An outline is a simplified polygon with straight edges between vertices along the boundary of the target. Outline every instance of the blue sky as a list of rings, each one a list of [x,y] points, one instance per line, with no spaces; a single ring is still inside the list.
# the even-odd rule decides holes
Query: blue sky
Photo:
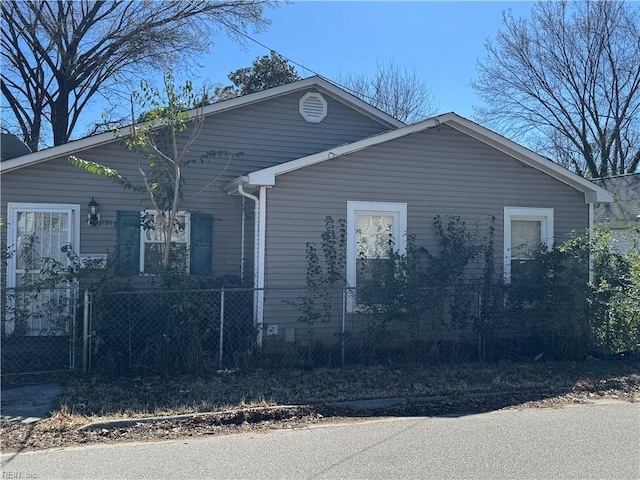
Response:
[[[528,16],[533,4],[529,2],[425,1],[401,2],[362,1],[341,2],[327,1],[304,1],[280,5],[279,8],[267,10],[266,15],[273,22],[266,32],[251,35],[255,39],[285,56],[331,79],[336,79],[342,74],[374,73],[378,63],[393,61],[401,67],[414,68],[439,101],[439,112],[454,111],[463,116],[472,117],[472,106],[480,103],[469,84],[476,75],[477,60],[485,55],[485,39],[494,37],[501,26],[503,9],[511,9],[514,16]],[[250,65],[255,58],[270,52],[249,40],[243,46],[219,34],[209,55],[200,60],[200,66],[191,73],[194,83],[228,83],[226,75],[233,70]],[[297,68],[303,77],[314,74]]]

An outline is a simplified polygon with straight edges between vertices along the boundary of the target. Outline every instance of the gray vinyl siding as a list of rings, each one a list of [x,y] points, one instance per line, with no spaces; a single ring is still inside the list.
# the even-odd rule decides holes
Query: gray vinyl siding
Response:
[[[324,96],[328,103],[328,115],[321,123],[308,123],[298,114],[298,102],[305,92],[298,92],[292,94],[208,117],[196,145],[192,150],[193,159],[211,150],[220,150],[241,155],[233,160],[219,178],[219,184],[223,185],[241,175],[364,138],[389,130],[387,126],[361,114],[325,94]]]
[[[298,101],[307,91],[301,91],[206,117],[196,143],[191,147],[190,158],[197,158],[209,151],[223,151],[242,155],[233,159],[225,168],[226,160],[219,158],[186,167],[183,171],[185,181],[183,210],[214,215],[212,263],[214,275],[238,275],[240,270],[242,199],[238,196],[229,196],[223,189],[225,184],[241,175],[388,130],[388,126],[358,112],[323,93],[328,103],[328,115],[320,124],[308,123],[298,113]],[[2,217],[7,218],[7,202],[79,204],[81,208],[80,254],[113,253],[115,245],[115,223],[118,210],[140,210],[151,207],[149,201],[141,195],[123,189],[103,177],[91,174],[70,165],[66,158],[59,158],[2,174]],[[114,168],[122,175],[138,183],[139,179],[132,153],[126,150],[117,140],[109,144],[85,150],[75,156]],[[248,266],[252,268],[253,242],[253,202],[247,200],[246,243]],[[87,204],[93,196],[98,203],[103,225],[90,227],[86,222]]]
[[[588,208],[581,193],[563,183],[447,126],[440,127],[408,136],[277,177],[275,187],[268,191],[267,201],[266,275],[268,288],[291,287],[304,284],[306,271],[305,246],[308,241],[319,243],[326,215],[336,219],[346,219],[347,201],[399,202],[407,204],[408,231],[416,236],[416,244],[437,252],[438,247],[433,225],[434,216],[460,215],[471,230],[476,224],[486,226],[489,214],[495,216],[496,265],[501,271],[503,262],[503,207],[549,207],[554,209],[554,228],[557,241],[565,239],[574,231],[581,233],[588,227]],[[296,322],[298,312],[274,301],[266,306],[273,309],[273,318],[280,318],[281,328],[292,327],[305,328]]]

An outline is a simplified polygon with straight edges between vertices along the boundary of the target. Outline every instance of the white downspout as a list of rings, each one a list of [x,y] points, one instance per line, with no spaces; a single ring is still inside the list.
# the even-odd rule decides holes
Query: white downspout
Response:
[[[588,277],[590,283],[594,282],[593,281],[593,260],[592,245],[594,238],[594,230],[593,232],[594,224],[594,205],[592,202],[588,204],[588,240],[589,244],[588,251],[588,268],[589,272]]]
[[[258,333],[258,348],[262,349],[263,322],[264,318],[265,263],[266,247],[266,197],[267,187],[261,185],[259,192],[259,212],[260,218],[259,222],[258,249],[258,260],[259,264],[258,273],[258,308],[259,306],[257,327]]]
[[[245,214],[246,216],[245,206],[246,200],[244,196],[242,198],[242,204],[241,227],[241,258],[240,273],[240,277],[242,285],[244,285],[244,280],[245,258]]]
[[[263,333],[262,328],[263,323],[264,301],[264,252],[265,240],[264,235],[266,231],[264,224],[266,217],[266,187],[260,187],[260,198],[257,197],[244,191],[243,185],[239,184],[237,188],[239,194],[254,201],[255,205],[254,224],[254,309],[254,326],[256,329],[256,340],[258,350],[261,350],[262,346]]]

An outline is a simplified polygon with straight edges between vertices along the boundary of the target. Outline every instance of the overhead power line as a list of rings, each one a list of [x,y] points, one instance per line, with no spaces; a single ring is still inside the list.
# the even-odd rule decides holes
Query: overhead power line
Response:
[[[328,81],[346,91],[357,97],[362,98],[371,102],[379,102],[379,100],[366,94],[366,93],[355,90],[336,81],[282,54],[276,50],[257,40],[233,25],[219,18],[214,19],[230,30],[258,45],[270,52],[273,52],[283,58],[288,62]],[[407,115],[413,114],[424,119],[430,116],[418,111],[410,110],[406,111]],[[196,8],[198,7],[190,0],[185,0]],[[208,15],[212,16],[211,12],[202,12]]]

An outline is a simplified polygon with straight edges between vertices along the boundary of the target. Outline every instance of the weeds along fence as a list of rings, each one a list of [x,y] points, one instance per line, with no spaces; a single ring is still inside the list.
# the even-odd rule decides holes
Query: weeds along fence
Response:
[[[302,288],[259,289],[239,288],[81,292],[74,282],[60,289],[28,288],[7,289],[2,296],[2,374],[71,370],[118,375],[191,373],[239,367],[316,366],[383,363],[459,361],[527,357],[542,352],[553,358],[577,358],[589,351],[612,353],[638,348],[640,344],[637,299],[620,286],[612,291],[551,281],[546,284],[520,285],[462,283],[388,291],[377,287],[365,292],[319,285]],[[616,306],[626,298],[632,298],[623,309]]]
[[[80,345],[80,336],[77,319],[79,303],[77,284],[73,283],[56,288],[38,289],[23,287],[5,289],[2,297],[1,348],[2,375],[39,372],[66,371],[73,370],[76,366],[76,360]]]
[[[379,303],[368,303],[350,289],[298,288],[261,290],[246,288],[169,291],[165,290],[99,293],[87,293],[85,339],[87,350],[82,363],[87,370],[109,374],[197,373],[204,370],[242,367],[250,364],[265,366],[322,366],[385,362],[456,361],[515,356],[553,345],[567,351],[584,345],[589,335],[585,301],[582,310],[567,304],[566,295],[555,295],[529,289],[525,296],[503,285],[488,287],[472,284],[462,284],[447,288],[422,288],[406,293],[406,298],[385,299]],[[569,330],[553,325],[556,314],[564,315],[572,325]]]
[[[257,328],[254,322],[254,297],[257,293],[252,289],[209,289],[201,290],[112,292],[97,294],[88,293],[88,329],[90,337],[89,357],[86,366],[88,370],[110,374],[181,373],[197,373],[211,366],[233,365],[243,356],[254,350],[257,336]]]

